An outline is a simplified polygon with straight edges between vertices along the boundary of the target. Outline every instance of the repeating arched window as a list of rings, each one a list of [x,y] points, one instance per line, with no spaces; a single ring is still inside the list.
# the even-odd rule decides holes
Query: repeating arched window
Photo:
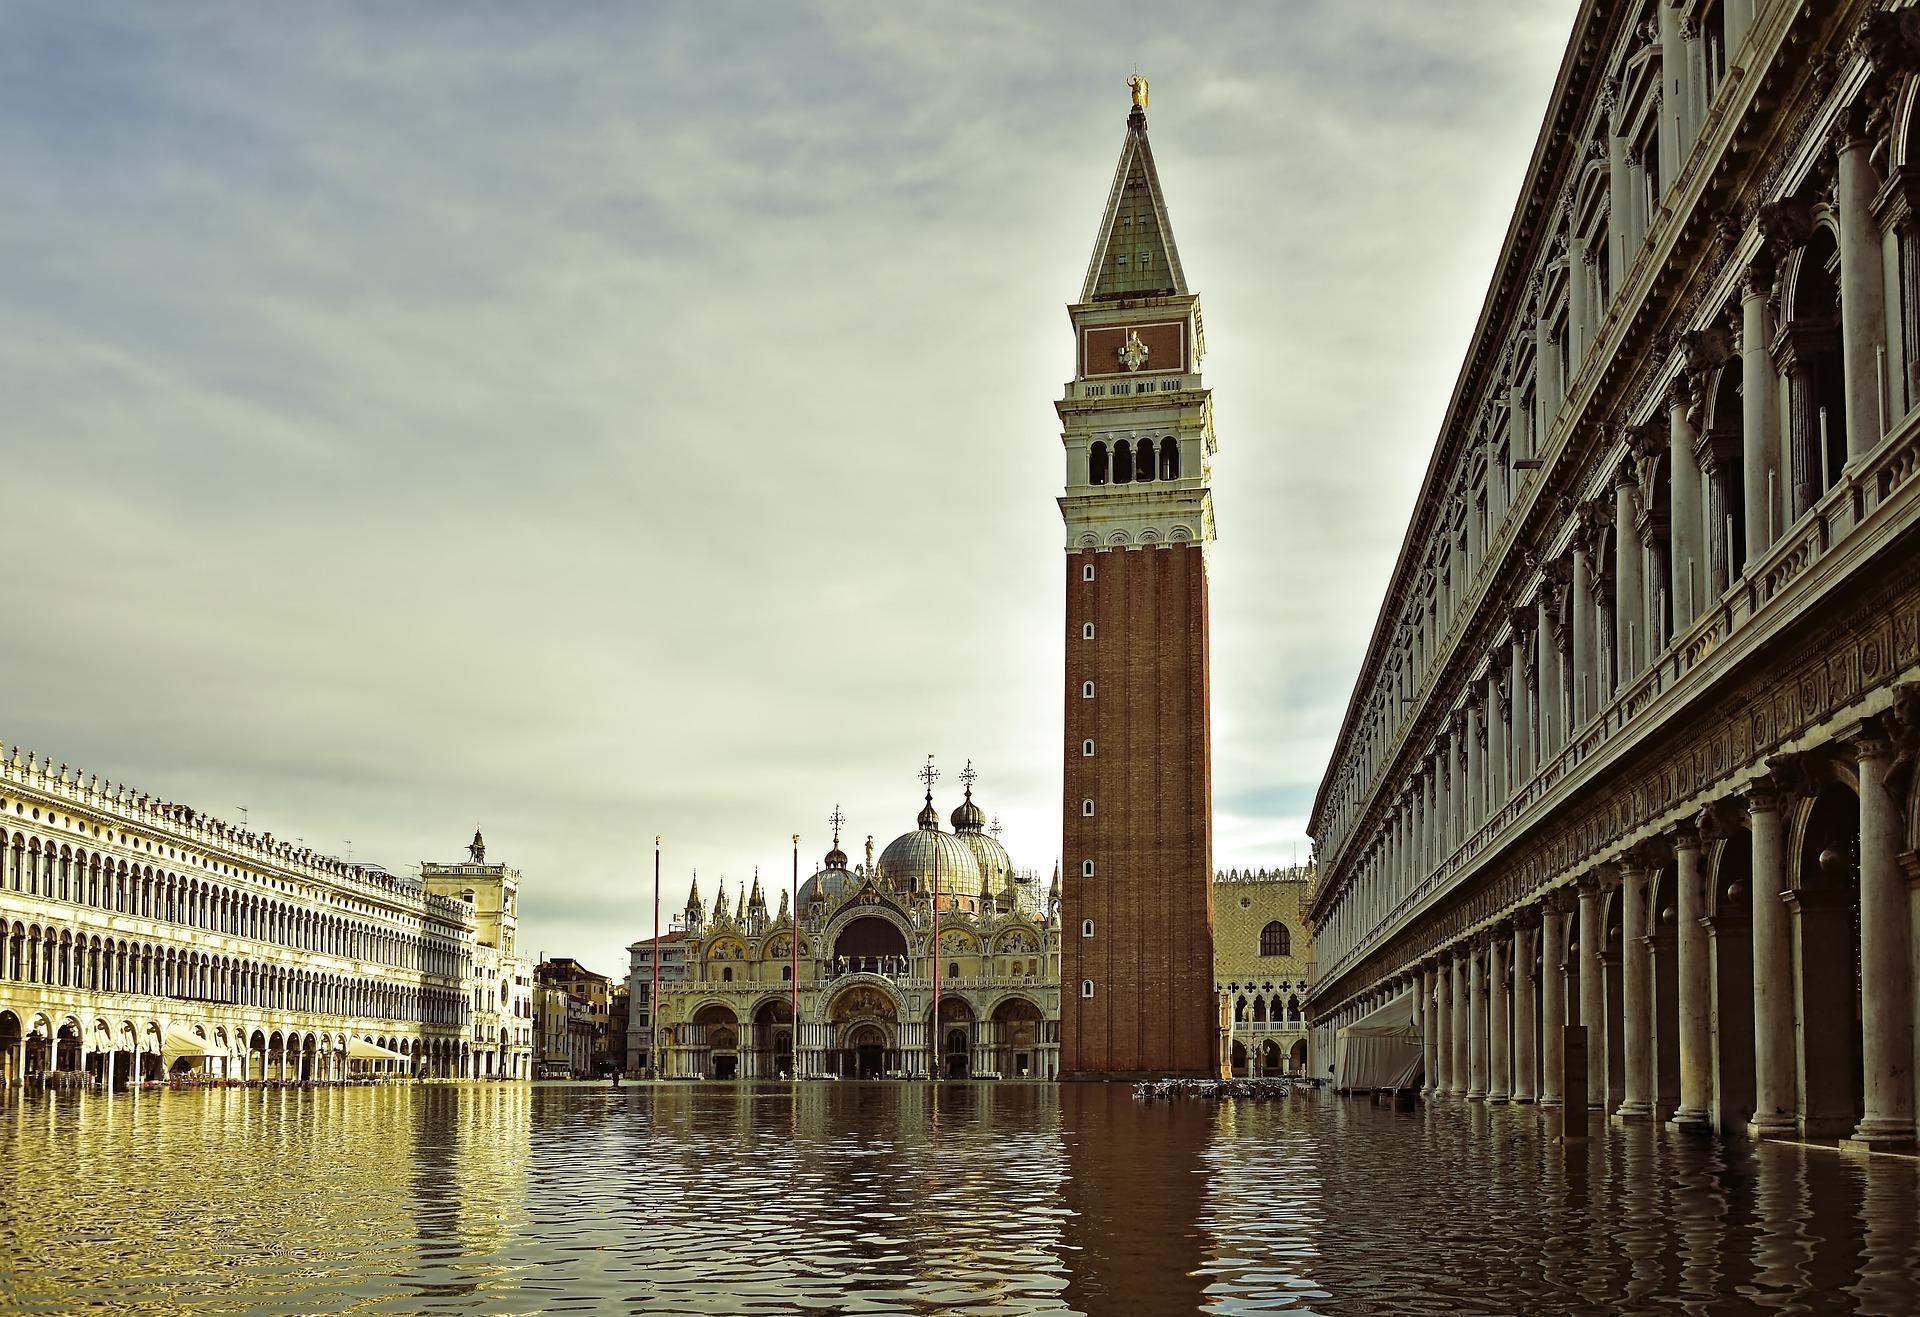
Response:
[[[1155,476],[1155,458],[1154,445],[1152,439],[1143,439],[1137,442],[1135,453],[1135,480],[1141,482],[1151,482]]]
[[[1112,476],[1114,484],[1128,484],[1132,480],[1133,462],[1131,447],[1127,440],[1120,440],[1115,443],[1113,450]]]
[[[1107,446],[1104,441],[1095,441],[1089,450],[1088,463],[1088,483],[1092,485],[1104,485],[1108,482],[1109,456]]]
[[[1253,1003],[1253,1023],[1265,1023],[1269,1017],[1265,998],[1256,996]]]
[[[1290,931],[1286,925],[1279,921],[1271,921],[1263,928],[1260,935],[1260,955],[1264,957],[1286,956],[1291,954],[1290,948],[1291,938]]]
[[[1160,479],[1165,480],[1177,480],[1180,476],[1180,466],[1179,445],[1173,437],[1169,436],[1160,440]]]

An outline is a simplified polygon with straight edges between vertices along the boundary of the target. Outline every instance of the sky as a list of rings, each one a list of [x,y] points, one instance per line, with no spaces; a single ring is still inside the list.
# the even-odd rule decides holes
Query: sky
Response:
[[[929,752],[944,815],[967,762],[1017,864],[1050,874],[1060,831],[1064,460],[1053,406],[1073,368],[1069,321],[1123,140],[1131,72],[1151,78],[1150,134],[1186,276],[1203,301],[1218,438],[1211,573],[1216,864],[1227,869],[1306,860],[1305,826],[1525,170],[1574,14],[1574,0],[1280,0],[1267,4],[593,4],[0,4],[0,739],[154,795],[397,872],[462,856],[477,823],[494,859],[523,870],[521,948],[624,974],[626,943],[652,932],[652,838],[663,836],[666,908],[689,883],[789,882],[795,832],[809,873],[841,807],[850,855],[913,827]]]

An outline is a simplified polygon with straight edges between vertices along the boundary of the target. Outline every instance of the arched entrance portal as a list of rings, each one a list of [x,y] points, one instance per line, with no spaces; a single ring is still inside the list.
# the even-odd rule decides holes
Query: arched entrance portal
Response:
[[[0,1086],[17,1085],[22,1081],[23,1048],[24,1030],[19,1016],[11,1011],[0,1011]]]
[[[697,1072],[704,1078],[731,1080],[739,1077],[740,1042],[738,1021],[733,1011],[724,1005],[712,1003],[698,1010],[692,1021],[693,1041],[697,1050]]]
[[[747,1077],[792,1078],[793,1072],[792,1003],[788,998],[765,1001],[754,1013],[752,1046]]]
[[[932,1033],[939,1041],[939,1074],[948,1079],[964,1079],[969,1077],[973,1068],[971,1055],[975,1031],[974,1013],[968,1002],[959,996],[946,995],[940,1000],[938,1026]]]
[[[852,986],[833,1000],[828,1013],[835,1046],[829,1062],[832,1072],[845,1079],[875,1079],[899,1072],[902,1068],[898,1044],[898,1006],[889,994],[868,983]]]
[[[1038,1078],[1041,1073],[1039,1051],[1041,1040],[1042,1015],[1038,1007],[1028,999],[1016,997],[1001,1002],[995,1009],[992,1016],[996,1046],[996,1070],[1004,1078]]]
[[[903,932],[888,919],[875,915],[854,919],[841,932],[834,942],[835,975],[858,972],[883,973],[903,973],[908,965],[908,946]]]

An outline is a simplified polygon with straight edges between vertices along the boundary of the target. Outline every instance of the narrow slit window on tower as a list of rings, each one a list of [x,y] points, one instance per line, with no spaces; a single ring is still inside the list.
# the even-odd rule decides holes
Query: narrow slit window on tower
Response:
[[[1082,861],[1081,872],[1083,877],[1090,878],[1094,876],[1094,860],[1087,859]]]
[[[1090,799],[1083,799],[1083,817],[1090,817],[1094,815],[1094,802]]]
[[[1081,981],[1080,990],[1080,994],[1083,999],[1091,999],[1094,995],[1094,982],[1090,979],[1085,979]]]
[[[1092,582],[1095,578],[1095,569],[1093,564],[1090,563],[1083,565],[1083,581]]]
[[[1095,638],[1095,626],[1092,622],[1083,623],[1082,636],[1083,640],[1091,640]]]
[[[1095,744],[1093,740],[1088,739],[1083,741],[1082,749],[1083,757],[1093,757],[1095,753]]]
[[[1094,682],[1089,680],[1083,683],[1082,692],[1082,698],[1093,698],[1095,693],[1095,686]]]
[[[1082,938],[1090,938],[1094,936],[1095,924],[1093,919],[1084,919],[1082,925],[1081,932]]]

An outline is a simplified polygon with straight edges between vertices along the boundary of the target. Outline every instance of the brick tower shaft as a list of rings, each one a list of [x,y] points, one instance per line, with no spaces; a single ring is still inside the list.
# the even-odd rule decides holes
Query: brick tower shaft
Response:
[[[1058,405],[1068,472],[1061,507],[1067,533],[1062,905],[1062,1077],[1120,1079],[1218,1073],[1218,1015],[1213,984],[1211,810],[1207,547],[1214,535],[1209,473],[1214,447],[1210,394],[1198,375],[1204,340],[1199,298],[1186,288],[1147,138],[1143,86],[1139,90],[1081,298],[1069,310],[1076,341],[1076,374]]]

